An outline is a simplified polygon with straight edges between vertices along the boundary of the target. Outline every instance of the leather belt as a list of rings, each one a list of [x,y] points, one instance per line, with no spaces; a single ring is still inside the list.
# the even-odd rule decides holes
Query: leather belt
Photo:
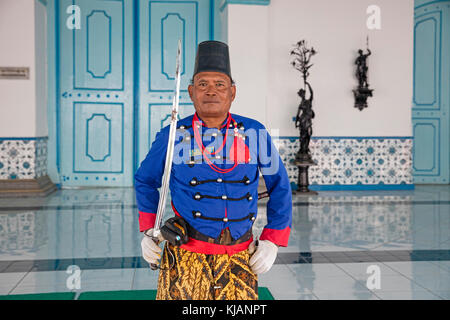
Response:
[[[229,228],[223,229],[219,237],[215,239],[205,235],[198,231],[188,224],[187,223],[188,231],[188,236],[194,239],[201,241],[215,244],[226,245],[233,245],[245,242],[252,238],[252,228],[249,229],[244,235],[237,239],[233,239],[230,232]]]

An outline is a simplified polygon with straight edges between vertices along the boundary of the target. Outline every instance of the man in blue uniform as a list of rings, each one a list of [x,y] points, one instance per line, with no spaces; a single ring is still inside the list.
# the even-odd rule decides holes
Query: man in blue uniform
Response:
[[[236,88],[231,76],[228,45],[217,41],[204,41],[198,47],[193,78],[188,90],[196,111],[193,115],[178,121],[174,155],[170,183],[172,206],[176,216],[184,221],[189,238],[188,242],[178,246],[166,244],[162,258],[158,284],[157,299],[257,299],[257,275],[268,271],[274,263],[279,246],[287,246],[292,220],[292,202],[290,185],[286,170],[264,126],[257,121],[228,112],[236,94]],[[135,175],[135,185],[139,216],[140,231],[145,233],[141,245],[144,259],[150,263],[157,263],[162,250],[151,238],[159,199],[158,189],[161,185],[170,127],[165,127],[158,133],[146,158],[141,164]],[[260,171],[264,179],[270,198],[267,204],[267,224],[258,239],[253,239],[252,226],[257,216],[258,184]]]

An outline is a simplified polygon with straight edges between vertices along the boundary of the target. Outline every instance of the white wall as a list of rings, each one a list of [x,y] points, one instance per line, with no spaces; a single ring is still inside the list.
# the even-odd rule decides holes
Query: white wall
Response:
[[[26,80],[14,80],[0,79],[0,137],[34,137],[47,135],[47,103],[46,99],[47,83],[45,72],[46,68],[45,61],[46,49],[43,41],[46,37],[45,22],[45,8],[40,2],[32,0],[0,0],[0,66],[9,67],[30,67],[30,78]]]
[[[315,93],[313,108],[316,114],[313,124],[314,136],[412,136],[411,115],[412,87],[414,0],[272,0],[270,5],[265,7],[238,5],[229,5],[229,27],[228,42],[230,46],[233,73],[236,77],[239,95],[233,106],[233,112],[254,117],[261,121],[262,106],[265,100],[265,117],[263,121],[269,128],[280,129],[280,136],[299,136],[292,119],[296,115],[299,99],[297,92],[302,85],[300,73],[289,64],[292,60],[289,54],[296,42],[304,39],[319,52],[314,58],[309,80]],[[365,48],[367,34],[370,42],[369,46],[373,53],[369,60],[369,84],[374,90],[374,97],[369,99],[369,108],[361,111],[355,108],[352,90],[357,84],[354,61],[357,56],[357,50]],[[368,5],[378,5],[381,9],[381,30],[368,30],[366,26],[368,16],[366,12]]]
[[[235,100],[232,106],[231,112],[250,117],[259,121],[265,124],[267,119],[266,115],[267,109],[268,87],[269,44],[268,29],[268,23],[269,11],[267,6],[241,5],[228,5],[228,41],[230,53],[231,67],[232,76],[236,83],[237,91]]]

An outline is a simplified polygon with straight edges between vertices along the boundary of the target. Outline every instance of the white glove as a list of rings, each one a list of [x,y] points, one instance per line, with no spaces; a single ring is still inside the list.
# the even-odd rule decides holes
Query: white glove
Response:
[[[155,242],[150,236],[144,235],[144,236],[141,242],[142,252],[143,258],[150,264],[158,264],[158,259],[160,259],[162,250]],[[154,234],[153,233],[153,229],[149,229],[146,233],[150,235]]]
[[[266,240],[258,240],[258,246],[256,246],[256,241],[253,241],[250,245],[248,249],[250,254],[253,254],[250,259],[249,264],[255,274],[261,274],[267,272],[272,266],[275,261],[277,255],[278,249],[277,245],[276,245],[270,241]]]

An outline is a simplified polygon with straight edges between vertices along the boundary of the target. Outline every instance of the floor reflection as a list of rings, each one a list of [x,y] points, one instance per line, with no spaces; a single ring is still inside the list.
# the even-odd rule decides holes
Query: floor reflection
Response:
[[[316,197],[294,196],[292,231],[288,248],[281,248],[273,270],[261,277],[261,283],[267,285],[279,298],[298,299],[332,299],[340,297],[346,299],[429,299],[450,298],[450,186],[417,186],[415,190],[384,192],[367,191],[355,192],[322,192]],[[138,231],[138,218],[134,192],[132,188],[105,188],[101,189],[78,189],[60,190],[45,198],[0,199],[0,291],[39,290],[66,277],[57,274],[72,264],[79,265],[87,275],[99,270],[140,270],[140,277],[145,274],[147,266],[141,257],[140,247],[141,235]],[[381,267],[381,289],[369,290],[366,285],[368,277],[367,268],[373,264]],[[253,227],[255,235],[259,235],[267,222],[265,206],[263,200],[258,207],[258,216]],[[133,273],[125,272],[123,283],[134,278]],[[167,218],[173,215],[169,203],[167,207]],[[148,283],[156,283],[152,275]]]

